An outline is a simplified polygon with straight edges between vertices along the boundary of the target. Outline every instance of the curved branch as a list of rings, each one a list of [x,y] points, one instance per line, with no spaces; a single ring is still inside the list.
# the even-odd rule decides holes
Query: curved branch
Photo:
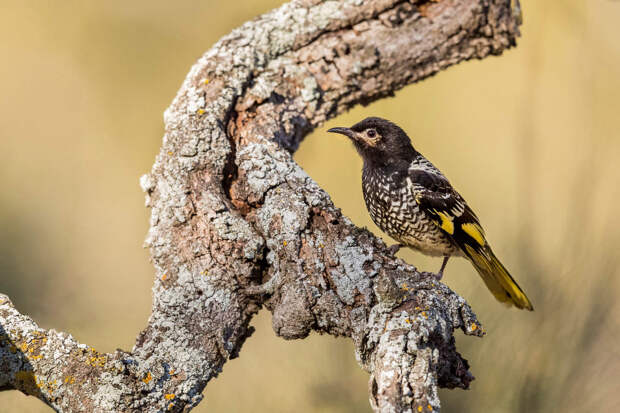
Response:
[[[466,334],[483,335],[481,326],[465,301],[444,285],[424,277],[411,266],[394,257],[382,242],[365,230],[356,228],[332,203],[328,195],[293,161],[291,153],[312,129],[358,103],[365,104],[459,62],[501,52],[514,44],[518,33],[518,2],[509,0],[373,1],[299,1],[287,4],[248,23],[222,39],[194,65],[165,116],[166,134],[151,173],[140,179],[152,212],[148,241],[156,271],[151,318],[131,352],[100,353],[75,341],[69,334],[39,328],[31,319],[19,313],[5,296],[0,296],[0,389],[17,389],[40,398],[58,411],[188,411],[201,400],[201,392],[229,358],[235,357],[252,330],[250,319],[263,304],[272,311],[274,332],[286,339],[303,338],[312,330],[352,338],[360,365],[370,372],[371,404],[376,411],[439,411],[438,386],[466,388],[473,377],[455,348],[453,331],[461,328]]]

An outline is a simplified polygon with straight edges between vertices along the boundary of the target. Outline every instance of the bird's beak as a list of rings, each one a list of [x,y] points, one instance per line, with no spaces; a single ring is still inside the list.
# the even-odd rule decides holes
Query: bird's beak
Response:
[[[341,127],[335,127],[330,129],[326,132],[335,133],[336,133],[344,135],[352,139],[356,139],[356,135],[354,131],[349,128]]]
[[[336,127],[328,130],[328,132],[341,134],[346,136],[353,140],[353,141],[363,145],[372,147],[376,146],[377,139],[371,139],[365,136],[363,133],[357,132],[349,128],[340,127]]]

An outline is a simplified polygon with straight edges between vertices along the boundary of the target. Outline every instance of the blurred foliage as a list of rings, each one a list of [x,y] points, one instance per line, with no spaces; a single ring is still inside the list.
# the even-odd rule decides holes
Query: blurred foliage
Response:
[[[489,334],[482,340],[457,335],[458,344],[477,378],[470,391],[442,391],[444,412],[519,412],[620,411],[620,319],[616,297],[619,292],[620,188],[618,102],[620,98],[620,2],[603,0],[523,0],[524,25],[518,47],[502,56],[460,65],[386,99],[337,118],[305,140],[295,157],[354,222],[381,235],[366,213],[360,187],[361,162],[348,142],[325,132],[328,127],[349,125],[368,115],[387,117],[408,130],[416,147],[442,169],[478,213],[497,252],[533,300],[535,313],[507,310],[494,301],[466,260],[453,259],[443,280],[472,303]],[[150,168],[163,134],[162,115],[193,61],[229,30],[280,3],[275,1],[91,1],[0,0],[0,140],[4,155],[0,167],[0,291],[10,295],[18,307],[46,327],[69,331],[79,340],[104,351],[130,347],[149,315],[152,269],[142,243],[149,222],[137,178]],[[211,383],[197,412],[281,411],[334,412],[368,412],[367,375],[356,365],[350,341],[315,335],[306,340],[286,342],[273,336],[269,313],[262,312],[254,323],[258,331],[246,343],[239,358],[226,364],[223,374]],[[1,392],[0,412],[49,412],[42,403],[15,392]],[[438,269],[440,261],[405,250],[399,255],[423,269]]]

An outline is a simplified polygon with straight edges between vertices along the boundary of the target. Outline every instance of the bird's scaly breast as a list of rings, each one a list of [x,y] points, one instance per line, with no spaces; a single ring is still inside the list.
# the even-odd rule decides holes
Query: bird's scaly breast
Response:
[[[375,173],[364,170],[362,182],[364,198],[367,208],[372,219],[378,227],[399,242],[428,255],[453,255],[456,251],[455,245],[429,218],[420,208],[415,199],[415,194],[413,190],[413,185],[408,184],[407,179],[396,179],[395,175]]]

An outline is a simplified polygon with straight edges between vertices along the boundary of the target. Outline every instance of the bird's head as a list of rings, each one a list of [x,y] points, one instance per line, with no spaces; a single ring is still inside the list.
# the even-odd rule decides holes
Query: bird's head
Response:
[[[347,136],[352,140],[357,150],[366,162],[376,165],[386,165],[400,160],[407,161],[411,161],[416,153],[407,134],[397,125],[387,120],[376,117],[369,117],[357,123],[350,128],[338,127],[329,129],[328,132],[337,133]]]

